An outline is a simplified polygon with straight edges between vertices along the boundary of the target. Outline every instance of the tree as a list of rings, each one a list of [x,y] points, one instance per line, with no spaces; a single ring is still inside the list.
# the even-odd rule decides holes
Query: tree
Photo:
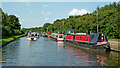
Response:
[[[0,13],[1,11],[0,16],[1,16],[0,19],[0,25],[3,25],[1,26],[0,26],[2,29],[2,34],[3,38],[6,37],[7,37],[11,36],[16,35],[24,33],[20,31],[21,26],[19,22],[19,19],[14,15],[8,15],[8,14],[3,12],[1,8],[0,9]],[[2,19],[1,20],[1,18],[2,18]]]

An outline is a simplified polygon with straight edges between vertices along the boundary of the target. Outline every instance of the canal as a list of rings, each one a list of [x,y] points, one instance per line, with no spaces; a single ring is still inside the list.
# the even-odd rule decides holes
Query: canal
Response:
[[[95,51],[91,51],[80,49],[73,48],[73,47],[68,45],[63,42],[56,42],[49,39],[50,38],[41,37],[36,41],[27,41],[26,37],[21,37],[23,38],[20,38],[3,47],[2,50],[2,65],[5,66],[119,66],[119,56],[118,58],[119,53],[115,52],[103,52]]]

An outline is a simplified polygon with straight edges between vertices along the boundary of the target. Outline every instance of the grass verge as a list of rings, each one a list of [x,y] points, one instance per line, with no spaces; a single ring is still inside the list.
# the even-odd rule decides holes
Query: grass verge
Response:
[[[25,34],[23,34],[21,35],[13,36],[8,38],[2,39],[0,41],[0,45],[1,43],[0,47],[5,45],[11,42],[12,41],[13,41],[18,38],[25,36]]]

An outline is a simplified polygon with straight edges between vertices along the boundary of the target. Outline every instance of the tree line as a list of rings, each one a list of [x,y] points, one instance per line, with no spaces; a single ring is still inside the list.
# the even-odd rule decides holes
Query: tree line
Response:
[[[27,32],[31,30],[34,31],[34,30],[40,32],[57,32],[59,31],[61,33],[65,32],[63,33],[66,34],[66,30],[70,29],[74,29],[76,33],[79,32],[84,32],[88,34],[91,32],[92,33],[96,33],[97,31],[97,19],[98,21],[98,25],[99,31],[97,32],[102,33],[106,33],[108,38],[111,39],[109,38],[114,39],[119,39],[120,35],[119,33],[120,31],[118,30],[119,28],[119,24],[120,26],[119,21],[118,12],[120,8],[119,5],[119,3],[114,2],[114,3],[107,5],[103,7],[100,7],[98,11],[98,20],[97,17],[97,13],[96,9],[93,13],[88,14],[88,13],[81,16],[81,15],[72,16],[68,16],[70,17],[66,19],[60,19],[62,20],[57,19],[57,20],[52,23],[54,24],[46,23],[45,23],[43,27],[30,28],[30,29],[23,28],[23,31]]]
[[[0,22],[0,26],[2,29],[2,37],[5,38],[3,37],[8,37],[18,35],[25,33],[19,29],[21,29],[21,24],[19,22],[18,16],[17,18],[15,15],[8,15],[8,14],[3,12],[1,8],[0,9],[0,17],[1,15],[0,19],[1,17]]]

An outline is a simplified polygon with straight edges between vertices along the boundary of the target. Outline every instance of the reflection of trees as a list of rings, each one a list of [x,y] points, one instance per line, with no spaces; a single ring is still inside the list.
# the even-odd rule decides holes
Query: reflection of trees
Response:
[[[78,49],[80,50],[75,52],[76,54],[74,55],[79,56],[83,55],[81,54],[84,53],[89,56],[89,60],[87,61],[97,61],[95,63],[93,62],[89,62],[89,64],[97,66],[120,66],[119,59],[120,59],[118,55],[120,55],[118,52],[112,52],[114,51],[108,52],[100,51],[88,49],[89,50],[82,48],[78,48],[77,51]],[[66,49],[70,51],[71,51],[75,50],[71,47],[67,47],[67,43],[66,45]],[[79,51],[82,52],[80,55]],[[72,46],[76,48],[78,47]],[[69,43],[69,45],[70,45],[70,44]]]
[[[97,62],[98,66],[120,66],[119,61],[119,59],[118,54],[120,53],[114,52],[103,52],[103,54],[97,54],[96,57]]]
[[[109,66],[120,66],[119,59],[120,59],[119,55],[120,53],[116,52],[110,52],[109,57],[108,56],[106,64]]]
[[[106,66],[104,65],[106,65],[105,61],[106,63],[106,57],[99,55],[97,55],[97,61],[98,65]]]
[[[1,64],[2,60],[2,48],[0,48],[0,67],[2,67],[2,62]]]
[[[10,43],[2,48],[2,61],[5,61],[5,64],[4,63],[2,64],[3,66],[6,65],[6,63],[8,64],[13,64],[16,63],[11,60],[16,59],[17,59],[19,54],[20,49],[19,51],[20,45],[20,41],[23,39],[18,39]],[[11,62],[12,62],[13,63],[11,63]]]

